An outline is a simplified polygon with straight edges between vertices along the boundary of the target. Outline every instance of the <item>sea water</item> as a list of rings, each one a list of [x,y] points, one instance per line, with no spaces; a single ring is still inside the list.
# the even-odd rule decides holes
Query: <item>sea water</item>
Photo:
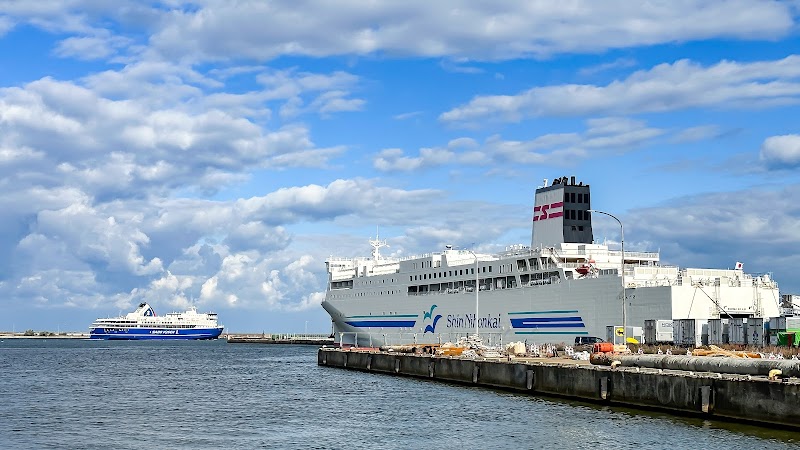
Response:
[[[316,347],[254,344],[229,344],[224,341],[142,342],[59,339],[5,339],[0,342],[0,449],[244,449],[267,448],[290,449],[540,449],[630,448],[641,449],[784,449],[800,447],[800,433],[771,428],[672,416],[644,411],[600,406],[466,386],[317,366]]]

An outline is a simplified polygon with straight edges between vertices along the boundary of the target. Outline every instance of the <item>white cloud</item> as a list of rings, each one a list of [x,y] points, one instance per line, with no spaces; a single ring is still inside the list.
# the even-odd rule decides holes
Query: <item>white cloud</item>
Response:
[[[800,135],[792,134],[788,135],[774,136],[765,139],[761,147],[760,154],[760,160],[765,163],[767,167],[771,169],[792,168],[800,166]]]
[[[290,124],[273,131],[264,131],[261,125],[219,109],[185,109],[181,103],[164,107],[146,95],[129,100],[113,100],[99,96],[96,92],[76,84],[44,78],[20,88],[0,88],[0,145],[6,158],[37,160],[39,167],[58,167],[57,171],[47,170],[51,182],[80,186],[98,195],[133,195],[177,187],[194,188],[205,191],[218,189],[221,185],[240,179],[243,174],[255,168],[321,167],[344,151],[344,147],[318,148],[313,144],[307,126]],[[20,181],[28,176],[9,166],[0,165],[0,172]],[[335,95],[320,109],[337,110]]]
[[[69,57],[81,60],[94,60],[106,58],[116,53],[116,49],[130,44],[131,40],[122,37],[100,36],[85,36],[83,37],[70,37],[59,42],[53,53],[60,57]]]
[[[469,138],[456,139],[449,142],[445,148],[421,148],[417,157],[406,155],[402,149],[385,149],[376,155],[373,162],[375,168],[382,171],[410,171],[456,163],[463,165],[485,165],[508,161],[520,164],[544,164],[560,166],[574,165],[583,160],[598,155],[597,152],[625,151],[640,145],[663,134],[664,130],[648,127],[644,122],[622,118],[602,118],[587,120],[587,129],[582,133],[567,133],[547,134],[525,141],[503,139],[498,135],[489,136],[482,145]]]
[[[700,125],[693,127],[687,128],[679,132],[673,139],[674,142],[681,143],[701,141],[719,137],[722,133],[722,131],[718,125]]]
[[[517,58],[531,55],[541,57],[564,52],[600,52],[608,49],[716,38],[775,38],[791,31],[793,24],[791,6],[781,2],[752,2],[741,0],[718,2],[673,1],[668,4],[631,3],[621,0],[601,3],[579,0],[568,5],[544,2],[502,2],[480,3],[411,1],[402,3],[345,1],[335,5],[322,1],[307,2],[301,10],[295,4],[278,4],[253,1],[239,2],[209,1],[197,8],[170,11],[171,19],[152,39],[153,46],[165,55],[189,56],[196,60],[222,60],[234,57],[268,60],[281,55],[301,55],[319,57],[348,54],[367,55],[380,53],[432,57],[447,57],[491,60]]]
[[[610,62],[599,64],[595,66],[583,68],[578,71],[578,74],[582,76],[591,76],[599,73],[616,69],[633,67],[637,65],[637,63],[634,59],[628,58],[619,58]]]
[[[13,29],[15,24],[11,21],[9,17],[4,16],[0,16],[0,37],[4,36],[8,32]]]
[[[707,68],[688,60],[681,60],[671,64],[661,64],[646,71],[638,71],[622,81],[615,81],[605,86],[568,84],[532,88],[517,95],[476,96],[468,103],[441,114],[439,118],[445,122],[473,124],[484,120],[497,120],[515,122],[532,117],[549,116],[575,116],[595,114],[633,114],[647,112],[662,112],[701,107],[765,107],[800,102],[800,56],[792,55],[780,60],[748,63],[724,61]]]
[[[79,191],[49,190],[17,199],[12,195],[0,196],[0,205],[12,223],[30,216],[27,226],[6,234],[13,246],[3,253],[13,255],[3,266],[4,283],[0,284],[0,294],[5,298],[36,298],[45,303],[56,305],[73,304],[85,307],[102,304],[123,307],[144,300],[181,309],[195,300],[200,305],[296,311],[308,308],[324,289],[324,260],[341,241],[322,240],[307,252],[289,249],[295,235],[286,228],[295,223],[356,219],[374,221],[378,219],[400,224],[426,221],[410,213],[421,205],[437,202],[441,194],[431,190],[410,191],[381,187],[367,180],[338,180],[325,186],[315,185],[281,189],[262,197],[224,202],[183,199],[117,199],[103,203]]]
[[[413,111],[411,112],[403,113],[393,116],[394,119],[399,120],[405,120],[420,116],[422,113],[423,115],[422,111]]]

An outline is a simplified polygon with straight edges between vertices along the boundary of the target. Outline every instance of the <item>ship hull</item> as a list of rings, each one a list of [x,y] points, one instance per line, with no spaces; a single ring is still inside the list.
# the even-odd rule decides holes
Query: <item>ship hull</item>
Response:
[[[98,327],[90,329],[90,339],[115,340],[194,340],[217,339],[222,333],[223,327],[181,329],[149,327],[151,328],[106,328]]]
[[[590,279],[573,279],[550,285],[481,291],[478,300],[478,332],[485,341],[494,344],[523,341],[529,343],[573,343],[578,336],[592,336],[609,339],[608,326],[643,327],[646,319],[699,319],[697,333],[702,333],[699,325],[714,317],[774,317],[779,314],[777,286],[700,285],[696,284],[669,285],[628,288],[625,293],[626,303],[624,320],[620,281],[615,275]],[[439,344],[453,341],[476,332],[475,316],[476,300],[474,292],[457,292],[420,295],[378,295],[346,298],[338,301],[330,296],[322,305],[332,318],[335,341],[341,345],[370,346],[412,344]]]
[[[549,343],[572,342],[575,336],[606,336],[606,326],[622,324],[621,286],[617,277],[604,277],[595,279],[569,280],[553,285],[480,292],[477,301],[478,317],[477,330],[484,340],[494,343],[525,341],[532,343]],[[366,297],[364,301],[350,299],[338,302],[328,299],[323,305],[333,319],[335,340],[345,345],[369,346],[410,344],[436,344],[453,341],[476,332],[475,314],[476,300],[474,292],[450,293],[422,295],[401,295],[381,297]],[[648,309],[649,314],[672,316],[669,307],[660,302],[664,311],[658,311],[658,305]]]

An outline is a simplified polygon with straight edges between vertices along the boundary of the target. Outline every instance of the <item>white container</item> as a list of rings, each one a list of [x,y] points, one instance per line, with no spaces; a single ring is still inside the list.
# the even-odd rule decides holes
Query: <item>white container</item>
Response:
[[[792,316],[794,317],[785,317],[786,323],[786,328],[784,328],[788,331],[793,330],[795,331],[800,330],[800,317],[796,316]]]
[[[649,319],[651,320],[645,320],[644,335],[644,342],[648,344],[667,343],[673,343],[673,320]]]

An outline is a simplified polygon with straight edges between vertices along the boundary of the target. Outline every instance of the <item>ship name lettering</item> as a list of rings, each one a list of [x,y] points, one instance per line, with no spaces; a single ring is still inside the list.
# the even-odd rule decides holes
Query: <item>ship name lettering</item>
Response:
[[[449,314],[447,317],[447,328],[468,328],[472,329],[475,328],[475,314],[467,314],[463,316],[459,314]],[[491,316],[481,317],[478,320],[478,328],[500,329],[500,316],[495,317]]]

